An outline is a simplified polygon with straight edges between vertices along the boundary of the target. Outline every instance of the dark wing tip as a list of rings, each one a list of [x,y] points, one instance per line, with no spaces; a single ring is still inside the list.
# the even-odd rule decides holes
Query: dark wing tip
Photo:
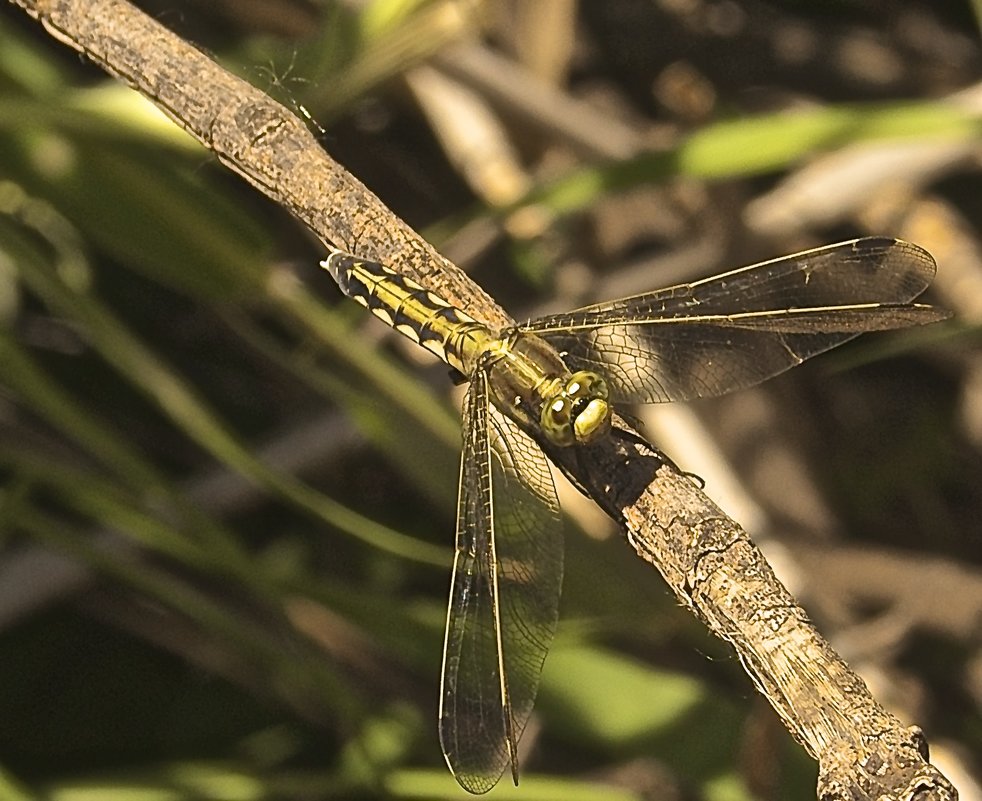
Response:
[[[865,237],[854,241],[853,250],[859,258],[874,258],[878,257],[889,260],[895,257],[901,259],[908,265],[927,278],[932,279],[936,273],[937,267],[936,261],[930,252],[917,244],[900,239],[889,237]]]

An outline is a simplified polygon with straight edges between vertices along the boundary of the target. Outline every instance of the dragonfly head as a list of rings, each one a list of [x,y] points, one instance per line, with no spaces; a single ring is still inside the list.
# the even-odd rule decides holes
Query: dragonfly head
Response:
[[[570,376],[543,404],[540,421],[542,430],[550,441],[557,445],[564,446],[589,443],[609,430],[611,410],[608,400],[608,388],[605,380],[595,373],[588,371],[578,371]]]

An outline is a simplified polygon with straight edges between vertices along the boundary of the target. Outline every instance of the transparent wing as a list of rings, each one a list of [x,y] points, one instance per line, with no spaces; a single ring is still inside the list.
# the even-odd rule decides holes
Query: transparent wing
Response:
[[[440,741],[448,764],[461,786],[473,793],[484,793],[496,784],[508,764],[517,782],[516,746],[532,710],[542,666],[555,631],[563,568],[563,544],[558,502],[547,460],[535,442],[489,403],[486,373],[479,370],[469,385],[464,414],[464,440],[460,477],[456,546],[443,661],[440,713]]]
[[[913,244],[893,239],[866,238],[815,249],[746,267],[714,277],[531,321],[521,329],[540,335],[560,351],[571,370],[595,370],[608,379],[613,401],[651,403],[715,396],[758,383],[864,332],[905,327],[944,319],[946,312],[909,302],[921,294],[935,276],[936,265],[930,254]]]

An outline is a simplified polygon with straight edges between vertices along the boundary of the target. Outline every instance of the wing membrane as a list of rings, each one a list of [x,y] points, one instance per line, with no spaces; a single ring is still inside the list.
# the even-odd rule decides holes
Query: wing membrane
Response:
[[[542,336],[560,351],[570,368],[596,370],[607,378],[614,401],[644,403],[674,401],[718,395],[756,384],[866,331],[893,329],[942,319],[945,313],[912,302],[931,282],[937,269],[931,255],[915,245],[893,239],[865,238],[803,252],[743,268],[693,283],[680,285],[532,321],[521,329]]]
[[[486,373],[478,370],[470,385],[465,405],[456,548],[444,651],[440,712],[440,738],[445,757],[458,782],[473,794],[491,789],[509,764],[517,781],[516,746],[532,709],[544,660],[555,630],[562,577],[563,545],[558,503],[549,467],[539,447],[489,402]]]

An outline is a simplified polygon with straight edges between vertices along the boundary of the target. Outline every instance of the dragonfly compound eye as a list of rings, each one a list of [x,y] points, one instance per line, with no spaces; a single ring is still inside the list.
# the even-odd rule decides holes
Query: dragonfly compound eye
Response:
[[[544,404],[540,418],[541,427],[549,440],[557,445],[564,446],[572,445],[576,442],[572,422],[572,411],[573,405],[570,399],[561,392]]]
[[[565,393],[572,401],[572,424],[575,441],[579,443],[588,443],[609,430],[611,410],[607,400],[608,396],[607,382],[598,374],[588,371],[578,371],[572,375],[566,384]]]
[[[581,406],[577,403],[574,407],[573,432],[577,443],[588,443],[610,430],[610,406],[604,398],[593,398]]]
[[[601,377],[589,371],[580,371],[572,375],[561,389],[543,407],[541,415],[541,426],[548,439],[558,445],[565,446],[592,441],[609,429],[610,419],[610,409],[607,399],[607,384]]]

